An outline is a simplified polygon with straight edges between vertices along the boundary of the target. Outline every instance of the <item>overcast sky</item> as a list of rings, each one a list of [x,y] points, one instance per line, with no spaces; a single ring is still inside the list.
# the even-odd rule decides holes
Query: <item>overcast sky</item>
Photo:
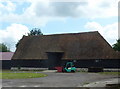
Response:
[[[118,38],[118,1],[120,0],[65,0],[53,0],[5,0],[0,0],[0,43],[4,43],[13,51],[15,51],[15,45],[22,36],[28,33],[31,29],[35,27],[40,28],[43,34],[49,34],[68,33],[88,32],[90,31],[99,31],[103,37],[107,40],[110,45],[114,44]]]

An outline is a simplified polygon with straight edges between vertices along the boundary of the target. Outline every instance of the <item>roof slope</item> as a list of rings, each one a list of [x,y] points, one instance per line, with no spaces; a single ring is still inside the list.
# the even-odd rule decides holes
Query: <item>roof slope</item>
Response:
[[[12,56],[13,56],[14,52],[0,52],[0,60],[11,60]]]
[[[94,31],[96,32],[88,32],[80,33],[62,34],[47,35],[37,36],[24,36],[20,42],[16,51],[12,59],[47,59],[47,55],[46,52],[64,52],[62,59],[113,59],[118,58],[117,54],[115,52],[102,36],[98,33],[100,32]]]

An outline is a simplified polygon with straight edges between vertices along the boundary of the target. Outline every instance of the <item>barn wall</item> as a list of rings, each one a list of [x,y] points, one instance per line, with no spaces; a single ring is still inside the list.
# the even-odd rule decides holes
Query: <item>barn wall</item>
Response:
[[[79,68],[85,68],[92,67],[96,67],[111,68],[120,68],[120,60],[118,59],[110,59],[104,60],[106,59],[100,60],[94,60],[90,59],[92,60],[78,60],[75,62],[74,63],[75,66]],[[2,63],[2,69],[10,69],[12,67],[28,67],[43,68],[48,68],[49,66],[47,60],[3,60]],[[62,60],[61,62],[61,66],[65,66],[66,62],[68,62],[68,60]],[[72,59],[71,61],[73,61]]]
[[[101,60],[103,59],[99,60],[100,59],[96,60],[91,60],[93,59],[89,60],[78,60],[75,62],[74,63],[75,66],[79,68],[84,68],[93,67],[97,67],[110,68],[120,68],[120,59],[105,59]],[[62,61],[62,65],[66,64],[67,61],[63,60],[65,61]],[[73,61],[73,60],[72,59],[72,61]]]
[[[38,68],[36,67],[42,68],[46,68],[47,66],[47,61],[45,60],[12,60],[12,67],[33,67]]]
[[[2,64],[2,66],[0,66],[1,67],[3,68],[0,68],[1,69],[10,69],[12,65],[12,61],[10,60],[0,60],[0,64]]]
[[[48,68],[51,69],[55,69],[55,66],[61,66],[61,60],[63,53],[55,52],[49,52],[47,53],[48,57],[47,61],[48,63]]]

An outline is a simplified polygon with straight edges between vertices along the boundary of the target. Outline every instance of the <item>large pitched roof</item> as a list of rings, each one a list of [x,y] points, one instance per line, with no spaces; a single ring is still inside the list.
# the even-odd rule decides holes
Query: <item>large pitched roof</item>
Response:
[[[64,52],[62,59],[117,59],[118,57],[117,53],[116,53],[108,43],[99,33],[100,32],[94,31],[96,32],[90,32],[78,33],[60,34],[47,35],[35,36],[25,36],[22,38],[12,59],[47,59],[47,55],[46,52]]]

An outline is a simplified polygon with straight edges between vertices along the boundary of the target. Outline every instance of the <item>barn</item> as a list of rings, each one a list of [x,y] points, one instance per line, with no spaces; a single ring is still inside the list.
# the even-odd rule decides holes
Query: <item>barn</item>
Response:
[[[0,52],[0,66],[1,64],[0,69],[10,69],[12,65],[11,64],[12,60],[11,62],[12,55],[13,57],[14,52]]]
[[[23,36],[23,37],[20,41],[18,46],[12,58],[12,67],[20,66],[21,67],[34,67],[54,69],[54,67],[59,66],[64,66],[66,62],[71,61],[73,61],[76,67],[86,68],[89,67],[95,67],[114,68],[118,68],[119,66],[120,53],[117,52],[113,50],[111,46],[101,35],[98,31],[93,31],[95,32],[88,32],[76,33],[58,34],[47,35],[33,36]]]

